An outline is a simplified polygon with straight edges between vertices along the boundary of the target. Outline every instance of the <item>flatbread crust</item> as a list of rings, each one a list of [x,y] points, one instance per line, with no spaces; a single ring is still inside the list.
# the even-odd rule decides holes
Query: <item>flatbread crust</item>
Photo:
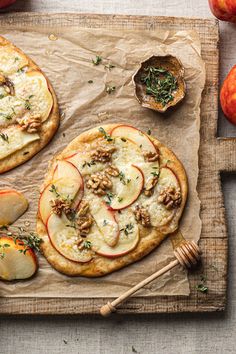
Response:
[[[145,228],[140,225],[140,241],[134,250],[123,256],[111,259],[95,254],[94,258],[89,263],[77,263],[69,260],[59,254],[51,244],[45,227],[38,214],[37,219],[37,233],[43,240],[41,247],[42,252],[48,261],[57,271],[70,276],[75,276],[98,277],[110,273],[139,260],[149,253],[159,245],[167,235],[173,232],[178,228],[178,224],[184,209],[187,197],[187,177],[183,166],[174,153],[162,144],[155,138],[150,136],[151,139],[159,149],[161,157],[160,160],[160,167],[166,165],[166,161],[169,160],[168,165],[175,173],[179,181],[182,197],[182,201],[174,217],[170,223],[160,228]],[[46,176],[42,189],[51,181],[54,169],[57,161],[69,156],[74,152],[83,148],[84,144],[88,144],[102,135],[98,131],[98,127],[83,133],[72,141],[63,151],[50,162],[49,167],[49,171]],[[110,133],[112,129],[121,124],[110,124],[102,126],[106,132]]]
[[[52,86],[47,78],[40,68],[24,53],[18,48],[11,43],[11,42],[0,36],[0,47],[5,46],[10,47],[25,57],[28,61],[28,65],[29,71],[36,71],[40,72],[44,76],[47,81],[48,87],[53,99],[53,105],[49,116],[46,121],[42,125],[42,127],[39,133],[40,138],[41,139],[30,143],[23,148],[8,156],[0,161],[0,174],[1,174],[14,168],[17,166],[22,164],[30,159],[47,145],[50,141],[56,132],[58,128],[60,120],[59,109],[56,95],[54,90]]]

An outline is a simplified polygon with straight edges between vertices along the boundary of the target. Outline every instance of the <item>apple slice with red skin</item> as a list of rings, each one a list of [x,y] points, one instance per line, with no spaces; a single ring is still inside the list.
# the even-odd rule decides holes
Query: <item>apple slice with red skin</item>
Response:
[[[80,180],[70,180],[62,178],[57,180],[53,181],[46,186],[40,196],[39,203],[39,213],[42,220],[45,225],[52,210],[51,205],[51,201],[52,201],[58,198],[59,196],[65,199],[74,200],[78,194],[78,192],[80,189]],[[75,204],[78,204],[77,200]]]
[[[116,245],[112,247],[108,245],[105,241],[103,236],[98,229],[89,234],[88,237],[89,241],[91,242],[93,251],[102,256],[109,258],[113,258],[123,256],[128,253],[132,251],[137,245],[139,241],[139,228],[137,224],[134,219],[133,213],[129,212],[122,211],[123,215],[119,214],[119,219],[123,217],[123,221],[118,223],[121,227],[118,241]]]
[[[83,179],[79,171],[74,164],[69,161],[63,160],[59,160],[56,166],[54,171],[53,178],[55,180],[62,178],[68,179],[68,181],[73,180],[78,180],[79,182],[79,190],[74,199],[71,206],[72,208],[77,209],[81,200],[82,200],[84,193],[84,184]]]
[[[52,245],[57,251],[59,253],[64,257],[72,261],[82,263],[88,262],[92,259],[93,255],[92,250],[85,248],[79,250],[78,245],[79,239],[78,232],[73,226],[69,220],[64,214],[60,217],[55,214],[51,214],[48,219],[46,225],[47,230],[50,241]]]
[[[14,280],[25,279],[30,278],[37,271],[38,265],[37,258],[33,250],[27,246],[24,245],[22,241],[18,239],[14,240],[10,237],[6,236],[2,236],[0,239],[0,251],[2,255],[2,258],[0,258],[0,278],[9,281]]]
[[[144,152],[152,152],[156,154],[157,150],[153,143],[150,139],[147,134],[144,133],[138,129],[128,125],[120,125],[114,128],[113,128],[110,134],[113,138],[118,137],[126,138],[132,141],[137,145],[139,146],[143,153]]]
[[[178,179],[173,171],[168,167],[163,167],[160,172],[158,183],[155,188],[153,196],[146,198],[142,204],[148,211],[150,215],[151,219],[151,224],[156,227],[160,227],[165,225],[169,223],[173,218],[176,212],[176,209],[167,210],[163,204],[158,201],[158,197],[163,188],[170,187],[174,186],[177,190],[180,186]]]
[[[128,207],[135,202],[141,193],[144,185],[144,177],[142,172],[136,165],[131,165],[124,170],[125,179],[122,180],[117,178],[113,180],[114,197],[111,199],[110,208],[113,210],[120,210]]]
[[[1,190],[0,193],[0,226],[12,224],[15,221],[27,210],[28,206],[28,202],[27,200],[21,192],[14,190]]]
[[[95,198],[90,204],[90,211],[93,218],[97,226],[104,238],[104,240],[109,246],[113,247],[117,244],[119,237],[119,227],[116,220],[114,211],[113,211],[108,207],[106,203],[99,198]]]

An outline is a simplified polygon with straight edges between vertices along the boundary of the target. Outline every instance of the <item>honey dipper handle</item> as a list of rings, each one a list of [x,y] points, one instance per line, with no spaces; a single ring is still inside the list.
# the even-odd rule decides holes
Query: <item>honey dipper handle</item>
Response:
[[[105,317],[109,316],[111,313],[116,311],[116,306],[118,305],[128,298],[133,294],[143,287],[151,282],[155,279],[164,274],[174,267],[180,263],[177,259],[171,262],[166,266],[156,272],[131,288],[116,299],[110,303],[109,301],[106,305],[105,305],[101,307],[100,312],[101,315]]]

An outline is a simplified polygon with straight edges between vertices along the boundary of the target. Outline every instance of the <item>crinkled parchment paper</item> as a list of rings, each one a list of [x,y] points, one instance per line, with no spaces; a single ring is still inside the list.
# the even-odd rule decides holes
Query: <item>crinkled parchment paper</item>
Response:
[[[100,29],[63,28],[59,30],[54,28],[34,28],[22,30],[14,27],[8,30],[3,30],[1,34],[23,50],[39,65],[49,78],[57,94],[62,115],[61,126],[51,143],[28,162],[1,176],[0,188],[16,188],[25,193],[30,203],[29,211],[15,224],[23,226],[25,221],[30,221],[30,228],[34,230],[40,184],[42,184],[49,160],[66,146],[71,140],[84,131],[100,124],[119,122],[131,124],[145,131],[150,127],[153,135],[173,150],[182,161],[186,169],[189,181],[189,198],[180,228],[185,238],[199,240],[201,228],[199,214],[200,204],[196,190],[198,174],[198,156],[201,94],[205,80],[205,67],[200,55],[200,43],[197,33],[193,31],[115,31]],[[144,259],[112,274],[96,279],[72,278],[61,275],[53,269],[41,255],[39,260],[40,266],[37,276],[27,281],[8,283],[0,282],[0,296],[21,297],[107,297],[118,295],[174,259],[171,241],[167,239],[160,246]],[[174,112],[164,116],[141,107],[134,97],[134,90],[131,77],[141,62],[153,54],[158,55],[171,54],[177,56],[182,62],[185,68],[185,78],[187,85],[187,95],[182,105]],[[189,286],[186,272],[177,267],[139,292],[136,296],[175,295],[189,295]],[[90,61],[97,55],[103,56],[103,63],[95,67]],[[116,86],[116,91],[110,95],[105,92],[106,85]],[[110,63],[116,66],[111,70],[105,69],[104,65]],[[87,82],[93,79],[93,83]]]

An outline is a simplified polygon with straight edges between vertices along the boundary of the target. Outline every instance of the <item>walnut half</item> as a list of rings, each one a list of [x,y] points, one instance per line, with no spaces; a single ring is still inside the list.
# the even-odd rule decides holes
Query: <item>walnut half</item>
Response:
[[[158,202],[163,203],[165,206],[167,210],[169,210],[178,207],[181,203],[182,200],[180,188],[170,187],[165,187],[160,193],[158,198]]]
[[[140,205],[136,205],[134,212],[135,218],[139,223],[145,227],[147,227],[151,226],[150,214],[149,214],[148,210],[144,208],[139,206]]]
[[[89,206],[88,202],[84,201],[81,201],[77,215],[77,222],[78,230],[79,234],[82,238],[87,236],[93,223],[93,219],[91,215],[89,210]]]
[[[116,149],[115,146],[111,145],[99,145],[96,150],[92,153],[91,152],[91,157],[93,161],[103,162],[102,163],[108,162],[111,160],[112,154]]]
[[[21,118],[17,118],[17,123],[20,125],[21,129],[26,131],[29,133],[34,133],[38,132],[41,127],[42,123],[41,121],[41,117],[39,114],[35,114],[33,115],[25,115],[25,116]]]
[[[54,200],[49,201],[52,208],[52,212],[57,215],[59,216],[63,215],[62,214],[63,211],[66,215],[70,213],[71,212],[70,203],[69,201],[58,198]]]
[[[86,187],[89,189],[91,189],[94,194],[99,195],[101,196],[106,194],[106,191],[112,188],[112,182],[106,174],[99,172],[97,173],[91,174],[91,175],[87,181],[86,183]]]

